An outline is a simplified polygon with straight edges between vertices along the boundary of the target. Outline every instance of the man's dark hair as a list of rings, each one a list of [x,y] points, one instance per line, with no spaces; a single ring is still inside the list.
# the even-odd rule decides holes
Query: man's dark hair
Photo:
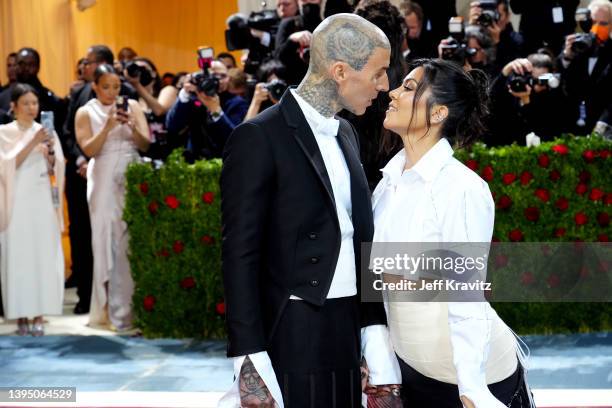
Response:
[[[33,48],[28,47],[24,47],[17,51],[16,55],[18,56],[25,53],[25,54],[33,56],[35,60],[36,65],[40,68],[40,56],[38,52],[38,51]]]
[[[7,55],[7,59],[10,58],[15,58],[17,57],[17,53],[16,52],[12,52]]]
[[[276,59],[272,59],[260,65],[258,70],[257,75],[258,82],[267,82],[270,75],[274,74],[278,79],[286,80],[287,74],[285,65],[280,61]]]
[[[89,52],[94,54],[96,60],[93,62],[100,63],[104,63],[112,65],[114,61],[114,56],[110,48],[105,45],[94,45],[89,48]]]
[[[533,53],[535,54],[530,54],[527,58],[531,63],[534,68],[542,68],[546,69],[550,72],[553,72],[554,68],[553,60],[549,54],[545,53]]]
[[[222,58],[228,58],[232,60],[234,67],[236,67],[237,66],[235,58],[233,55],[227,52],[222,52],[217,55],[216,59],[219,60]]]

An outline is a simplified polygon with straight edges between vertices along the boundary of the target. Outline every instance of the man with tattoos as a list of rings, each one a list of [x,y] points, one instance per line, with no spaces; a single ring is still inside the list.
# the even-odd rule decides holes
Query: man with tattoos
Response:
[[[228,357],[234,357],[235,380],[233,387],[220,402],[219,407],[361,407],[360,359],[368,363],[370,391],[382,407],[397,403],[396,384],[401,382],[398,365],[389,342],[383,304],[359,302],[360,243],[372,240],[373,226],[369,190],[359,157],[358,137],[350,123],[333,115],[344,109],[360,116],[381,91],[388,91],[389,41],[379,28],[357,15],[337,14],[324,20],[313,33],[308,72],[298,87],[289,89],[279,103],[236,128],[226,143],[221,181],[223,236],[223,269],[228,337]]]

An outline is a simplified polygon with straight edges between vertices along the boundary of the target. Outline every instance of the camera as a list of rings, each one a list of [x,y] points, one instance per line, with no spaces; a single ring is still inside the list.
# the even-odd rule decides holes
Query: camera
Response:
[[[116,109],[125,112],[129,111],[128,110],[128,98],[124,96],[120,95],[116,97]]]
[[[571,47],[572,52],[576,54],[582,54],[592,49],[595,43],[595,35],[589,32],[592,26],[592,21],[589,8],[578,8],[575,14],[575,18],[583,33],[577,33],[574,41]]]
[[[269,92],[271,96],[274,100],[280,100],[282,96],[288,87],[287,83],[282,80],[278,79],[273,79],[273,80],[263,85]]]
[[[148,69],[144,67],[139,65],[133,61],[129,61],[125,66],[125,71],[128,76],[132,78],[139,78],[139,82],[144,86],[148,85],[153,81],[153,77]]]
[[[524,92],[527,90],[527,86],[533,87],[535,85],[541,85],[546,86],[553,89],[558,87],[560,83],[559,76],[556,74],[549,73],[541,75],[535,79],[531,74],[528,73],[523,75],[515,74],[511,75],[508,80],[508,84],[510,88],[513,92]]]
[[[465,64],[465,60],[471,56],[475,55],[477,51],[476,49],[468,47],[465,38],[465,34],[462,17],[451,17],[448,26],[450,35],[447,39],[447,44],[443,44],[440,46],[442,53],[441,58],[447,60],[455,62],[462,66]]]
[[[482,11],[478,18],[476,23],[484,27],[488,27],[499,21],[500,15],[497,6],[497,0],[479,0],[479,6]]]
[[[213,96],[218,93],[219,85],[219,80],[213,76],[209,74],[208,70],[211,66],[214,56],[214,50],[210,47],[199,47],[197,52],[198,54],[198,64],[202,71],[192,74],[190,82],[196,86],[198,91],[203,93],[208,96]]]

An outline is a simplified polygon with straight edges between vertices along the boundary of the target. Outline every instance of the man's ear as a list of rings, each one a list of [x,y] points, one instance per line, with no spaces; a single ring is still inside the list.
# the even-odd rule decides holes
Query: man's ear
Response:
[[[348,79],[348,64],[344,62],[340,61],[336,61],[331,65],[329,69],[331,78],[338,83],[344,81]]]
[[[432,107],[431,114],[431,122],[435,124],[438,124],[443,122],[448,116],[448,109],[446,105],[437,105],[437,104]]]

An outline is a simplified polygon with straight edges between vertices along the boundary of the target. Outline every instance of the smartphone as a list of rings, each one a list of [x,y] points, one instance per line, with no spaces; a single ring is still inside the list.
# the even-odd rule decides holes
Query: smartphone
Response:
[[[214,58],[214,49],[211,47],[203,47],[203,46],[198,48],[197,52],[198,56],[198,65],[200,69],[204,70],[210,67]]]
[[[120,95],[116,97],[116,109],[119,110],[126,112],[128,111],[128,98],[124,96]]]
[[[41,114],[41,123],[44,128],[50,133],[48,134],[52,134],[54,130],[54,112],[52,111],[42,111]]]

